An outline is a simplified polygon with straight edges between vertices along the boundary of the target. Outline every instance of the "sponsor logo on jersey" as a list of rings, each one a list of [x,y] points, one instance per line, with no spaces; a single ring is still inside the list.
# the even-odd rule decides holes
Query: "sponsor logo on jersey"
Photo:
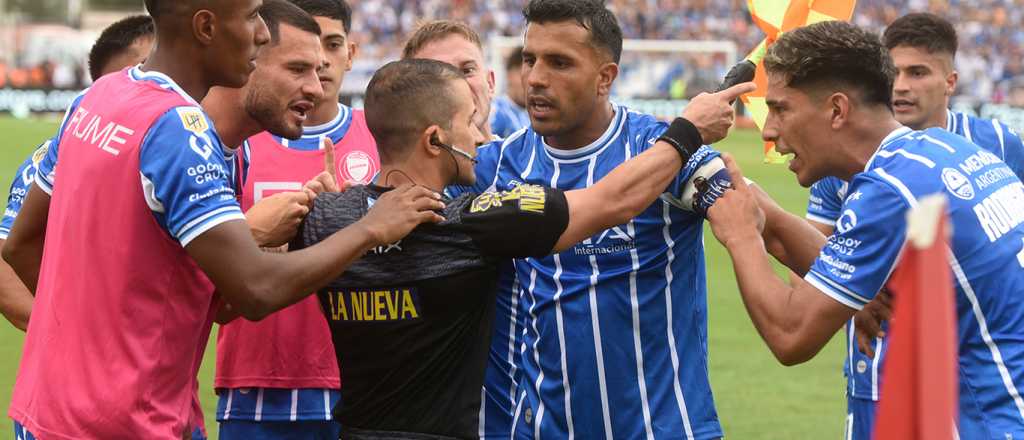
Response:
[[[399,240],[399,241],[386,245],[379,246],[372,249],[368,252],[377,255],[384,255],[392,251],[397,252],[403,251],[403,248],[401,246],[403,240]]]
[[[367,183],[371,175],[373,166],[371,157],[363,151],[352,151],[346,155],[342,162],[342,170],[346,178],[363,184]]]
[[[978,220],[980,225],[991,242],[995,242],[1011,231],[1015,229],[1024,222],[1024,184],[1018,181],[1007,185],[997,190],[979,203],[974,206],[973,210]]]
[[[960,171],[953,168],[943,168],[941,175],[942,180],[951,194],[963,200],[970,200],[974,198],[975,194],[974,188],[969,179]]]
[[[574,254],[587,256],[596,255],[606,255],[629,251],[636,248],[636,242],[634,237],[622,226],[617,226],[604,231],[600,234],[586,240],[574,247]]]
[[[203,113],[199,108],[193,107],[179,107],[177,111],[182,123],[184,129],[197,135],[201,135],[209,129],[209,126]]]
[[[858,220],[856,212],[851,209],[846,209],[836,223],[836,229],[840,234],[845,233],[853,229],[857,224]]]
[[[327,316],[334,322],[382,322],[415,320],[421,318],[421,311],[418,293],[415,288],[385,288],[373,290],[355,290],[327,291],[328,305]]]
[[[494,208],[498,208],[509,202],[517,202],[520,211],[539,214],[543,214],[546,200],[546,194],[543,187],[533,185],[520,185],[508,191],[497,192],[493,191],[489,191],[478,195],[471,205],[470,210],[471,213],[482,213]]]
[[[966,159],[958,166],[962,171],[968,175],[970,175],[981,170],[989,165],[997,164],[1002,162],[999,157],[988,151],[983,150],[973,154]]]

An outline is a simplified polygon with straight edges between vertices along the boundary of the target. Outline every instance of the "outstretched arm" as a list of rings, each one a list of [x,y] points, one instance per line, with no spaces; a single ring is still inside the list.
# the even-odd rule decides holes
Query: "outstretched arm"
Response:
[[[674,146],[663,140],[655,143],[653,147],[624,163],[589,188],[566,192],[569,209],[569,224],[553,250],[557,252],[568,248],[600,231],[625,223],[638,215],[658,198],[678,175],[685,162]],[[682,115],[691,127],[699,133],[692,145],[683,145],[690,151],[695,151],[703,143],[714,143],[724,138],[732,124],[734,113],[731,102],[743,94],[753,91],[755,87],[753,83],[744,83],[714,94],[703,94],[693,99]]]
[[[745,182],[732,157],[724,156],[733,182],[733,188],[718,199],[708,212],[714,234],[727,249],[732,260],[740,292],[746,308],[756,329],[779,361],[786,365],[799,364],[814,357],[853,314],[856,310],[826,295],[810,284],[801,280],[792,287],[777,277],[770,263],[762,235],[766,219],[755,194]],[[811,229],[812,235],[821,236],[820,232]],[[808,228],[813,228],[802,220],[796,219]],[[802,240],[795,238],[805,244],[816,239]],[[807,263],[804,272],[811,266]]]
[[[209,277],[231,309],[250,320],[259,320],[271,313],[297,302],[338,276],[353,262],[374,247],[397,241],[421,223],[442,221],[441,217],[432,210],[443,209],[439,195],[421,187],[406,186],[391,191],[379,198],[367,215],[358,222],[335,233],[322,242],[308,248],[285,254],[263,252],[257,247],[245,222],[236,220],[218,225],[193,240],[186,246],[186,250]]]

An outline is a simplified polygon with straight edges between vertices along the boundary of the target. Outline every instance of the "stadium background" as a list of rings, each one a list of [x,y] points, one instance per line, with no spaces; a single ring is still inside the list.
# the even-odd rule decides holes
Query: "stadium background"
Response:
[[[720,416],[728,437],[743,439],[839,438],[843,431],[845,400],[841,367],[844,347],[840,335],[813,362],[785,369],[774,360],[751,325],[737,291],[731,264],[723,248],[706,232],[709,290],[709,328],[710,374]],[[16,168],[40,141],[52,135],[58,122],[57,114],[79,90],[89,84],[84,58],[95,37],[104,26],[125,15],[140,12],[140,0],[0,0],[0,178],[3,198]],[[956,23],[961,39],[957,62],[961,82],[953,106],[1003,120],[1020,131],[1024,125],[1024,0],[912,0],[906,1],[860,0],[853,18],[857,24],[878,29],[906,12],[927,10],[944,15]],[[355,10],[353,36],[360,44],[361,54],[345,82],[345,98],[358,104],[360,92],[376,67],[398,56],[403,39],[420,19],[438,17],[463,19],[475,27],[487,38],[516,36],[522,32],[521,0],[351,0]],[[743,55],[764,37],[750,21],[743,0],[609,0],[628,38],[639,39],[731,41]],[[682,100],[713,86],[730,64],[722,53],[650,56],[625,65],[616,89],[631,98],[656,102]],[[806,193],[783,166],[761,164],[762,147],[757,131],[740,128],[718,147],[736,154],[747,173],[792,212],[802,213],[806,205]],[[12,431],[6,413],[24,336],[10,325],[0,325],[0,437]],[[209,432],[215,436],[212,340],[200,375],[201,391]]]

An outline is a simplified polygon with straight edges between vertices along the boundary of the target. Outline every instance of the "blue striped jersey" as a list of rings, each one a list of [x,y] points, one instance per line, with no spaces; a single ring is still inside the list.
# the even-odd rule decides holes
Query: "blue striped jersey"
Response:
[[[722,437],[707,375],[707,309],[702,217],[679,208],[682,184],[695,169],[718,154],[705,146],[695,154],[658,201],[629,223],[610,228],[559,254],[539,259],[514,260],[515,277],[505,278],[518,289],[516,314],[524,323],[516,361],[516,392],[511,396],[513,436],[517,438],[599,438],[702,439]],[[507,190],[522,184],[535,184],[566,190],[588,187],[622,163],[649,148],[668,126],[650,117],[616,105],[614,118],[605,132],[592,144],[573,150],[559,150],[546,145],[542,136],[528,129],[479,150],[476,191],[489,189]],[[496,339],[491,353],[507,359],[510,342]],[[506,318],[505,326],[516,326]]]
[[[504,138],[519,130],[530,126],[529,116],[526,110],[519,106],[506,96],[498,96],[492,102],[491,129],[493,134],[498,137]]]
[[[1024,184],[998,156],[940,127],[917,132],[903,126],[888,136],[863,170],[852,179],[835,230],[804,279],[828,297],[859,310],[883,287],[899,258],[906,235],[906,212],[917,205],[919,198],[936,193],[946,195],[952,231],[949,263],[954,280],[959,341],[960,438],[1024,438],[1024,402],[1019,391],[1024,382],[1024,344],[1020,343],[1024,327]]]
[[[947,111],[947,119],[946,130],[971,141],[980,147],[1000,157],[1019,178],[1024,179],[1024,147],[1019,136],[1007,126],[998,121],[978,118],[957,112]],[[880,370],[884,362],[886,349],[884,339],[878,337],[873,342],[876,358],[870,358],[857,349],[852,319],[847,325],[847,357],[844,367],[844,373],[847,378],[847,393],[853,397],[877,401],[880,387]],[[848,183],[834,177],[828,177],[816,183],[811,187],[807,213],[807,219],[831,226],[839,219],[843,202],[847,195]]]
[[[330,139],[336,144],[343,138],[350,128],[352,121],[352,109],[344,104],[338,103],[339,112],[331,121],[321,125],[304,127],[302,137],[296,140],[292,140],[275,135],[273,137],[277,142],[286,147],[298,150],[311,151],[322,149],[322,139],[326,137]]]
[[[27,193],[35,179],[38,163],[45,157],[50,144],[53,141],[49,140],[38,147],[22,164],[17,170],[10,185],[7,203],[2,219],[0,219],[0,240],[6,240],[9,235],[15,219],[20,211],[22,204]]]
[[[263,388],[236,388],[219,390],[216,418],[218,422],[233,420],[253,421],[257,422],[264,421],[292,421],[333,420],[332,409],[340,402],[340,394],[336,390],[318,389],[285,389]]]

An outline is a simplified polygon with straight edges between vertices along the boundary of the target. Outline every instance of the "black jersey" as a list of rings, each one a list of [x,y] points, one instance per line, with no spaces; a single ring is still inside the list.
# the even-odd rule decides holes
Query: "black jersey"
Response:
[[[317,294],[331,331],[342,378],[342,402],[333,412],[343,426],[362,429],[425,433],[464,438],[476,438],[483,380],[490,340],[497,282],[496,263],[505,258],[548,256],[569,222],[566,196],[559,190],[527,185],[502,193],[467,194],[446,201],[445,221],[436,225],[422,225],[398,242],[372,250]],[[355,187],[341,193],[319,195],[297,238],[296,247],[310,246],[362,218],[375,201],[387,189],[371,185]]]

